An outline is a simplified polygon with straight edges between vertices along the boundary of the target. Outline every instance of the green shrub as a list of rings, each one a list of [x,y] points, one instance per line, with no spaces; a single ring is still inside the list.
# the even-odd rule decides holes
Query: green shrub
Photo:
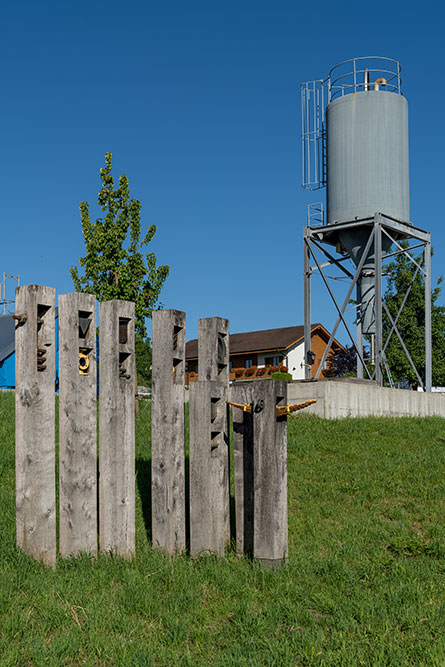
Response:
[[[288,381],[292,380],[292,376],[290,373],[286,372],[272,372],[270,376],[271,378],[276,379]]]

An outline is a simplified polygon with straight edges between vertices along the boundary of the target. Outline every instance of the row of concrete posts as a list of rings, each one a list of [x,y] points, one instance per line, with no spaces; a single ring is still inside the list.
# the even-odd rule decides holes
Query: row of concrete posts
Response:
[[[268,566],[282,565],[287,555],[287,532],[286,383],[275,380],[261,380],[229,387],[229,320],[218,318],[199,319],[198,380],[190,385],[190,421],[188,490],[186,477],[185,370],[185,313],[174,310],[153,312],[152,411],[151,455],[152,459],[152,545],[170,554],[181,553],[189,546],[191,554],[212,553],[223,555],[235,532],[238,552],[249,554]],[[59,296],[59,552],[64,557],[84,552],[94,555],[100,550],[131,558],[135,550],[135,397],[134,304],[123,301],[102,302],[99,307],[99,444],[97,440],[97,394],[96,297],[87,294],[73,293]],[[32,285],[18,288],[16,299],[16,512],[17,544],[25,551],[48,564],[55,564],[57,551],[56,529],[55,336],[55,289]],[[231,523],[230,500],[231,469],[234,478],[235,512]],[[230,405],[233,424],[233,463],[230,459]]]

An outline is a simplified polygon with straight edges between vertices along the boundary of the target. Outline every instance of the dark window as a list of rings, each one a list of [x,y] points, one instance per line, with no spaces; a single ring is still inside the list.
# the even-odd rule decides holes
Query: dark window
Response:
[[[253,359],[247,359],[245,362],[245,368],[248,369],[252,367],[253,365]]]

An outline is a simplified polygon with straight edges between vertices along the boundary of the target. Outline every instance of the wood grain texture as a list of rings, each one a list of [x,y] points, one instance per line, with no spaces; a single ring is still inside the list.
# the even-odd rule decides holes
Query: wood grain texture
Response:
[[[164,549],[168,554],[181,553],[186,546],[185,466],[184,413],[185,349],[185,313],[176,310],[153,311],[152,355],[152,542],[154,547]]]
[[[75,555],[83,551],[93,554],[97,554],[97,439],[96,304],[96,297],[82,293],[71,293],[59,296],[59,375],[60,381],[59,404],[59,551],[62,556]],[[88,359],[89,365],[85,373],[79,373],[79,352],[80,348]],[[88,313],[90,322],[87,331],[79,330],[79,318],[84,314],[82,325]]]
[[[231,388],[231,400],[238,403],[253,404],[252,416],[238,408],[233,408],[236,524],[237,546],[240,550],[251,552],[254,558],[270,568],[282,565],[287,557],[288,543],[287,498],[287,416],[276,417],[276,405],[285,405],[287,400],[287,383],[277,380],[261,380],[250,383],[235,385]]]
[[[198,381],[218,382],[226,386],[228,391],[229,384],[230,364],[229,358],[230,354],[229,343],[229,320],[221,317],[212,317],[198,319]],[[220,456],[224,456],[224,492],[225,496],[224,505],[225,539],[226,547],[230,544],[231,537],[230,530],[230,490],[229,477],[230,463],[229,458],[230,450],[229,446],[220,450]]]
[[[227,424],[227,409],[226,404],[227,386],[219,382],[199,381],[190,385],[190,553],[197,557],[202,552],[224,555],[226,540],[227,500],[229,492],[228,459],[229,440]]]
[[[198,319],[198,377],[200,381],[217,381],[227,385],[229,384],[229,320],[218,317]]]
[[[55,292],[53,288],[27,284],[16,289],[16,314],[27,319],[17,323],[15,343],[16,355],[16,531],[17,545],[26,552],[50,565],[54,565],[56,561],[56,501],[55,478]]]
[[[134,554],[135,546],[135,406],[134,383],[135,364],[134,345],[134,303],[125,301],[115,300],[101,303],[99,309],[100,320],[99,333],[99,383],[100,389],[99,406],[99,539],[101,552],[113,551],[124,557],[129,558]],[[127,334],[122,338],[120,332],[121,324]]]

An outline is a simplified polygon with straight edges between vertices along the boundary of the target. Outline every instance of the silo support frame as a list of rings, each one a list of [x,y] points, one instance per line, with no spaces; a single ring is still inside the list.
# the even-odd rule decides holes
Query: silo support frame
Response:
[[[315,380],[320,377],[339,325],[343,323],[357,355],[357,377],[363,377],[364,372],[369,379],[376,379],[379,384],[383,385],[383,370],[384,368],[392,385],[385,354],[391,336],[395,333],[421,387],[426,391],[431,391],[432,381],[431,306],[431,238],[430,233],[415,227],[410,223],[403,223],[384,214],[377,213],[374,217],[317,227],[304,227],[303,247],[304,251],[304,299],[305,379],[311,379],[311,369],[308,363],[308,354],[311,342],[311,294],[310,281],[312,273],[319,271],[325,286],[336,308],[338,316],[316,373]],[[375,306],[376,330],[375,341],[376,365],[372,376],[364,362],[363,351],[363,338],[360,317],[357,318],[357,336],[355,340],[345,319],[345,313],[352,293],[373,243],[376,261],[375,280]],[[425,381],[421,379],[397,326],[398,321],[412,286],[419,271],[424,274],[425,297]],[[383,299],[382,261],[404,253],[416,267],[413,278],[404,295],[397,316],[393,319]],[[368,241],[354,275],[342,264],[348,257],[335,258],[325,249],[324,244],[335,245],[331,239],[342,230],[360,229],[365,227],[370,231]],[[342,307],[340,307],[323,268],[334,265],[352,280]],[[382,234],[387,236],[396,247],[396,251],[384,255],[382,248]],[[424,247],[423,259],[424,268],[408,253],[412,250]],[[383,340],[383,309],[389,320],[391,328],[386,340]],[[415,240],[417,243],[405,249],[398,243],[397,239]],[[317,249],[323,254],[327,261],[319,261],[316,256]],[[315,265],[311,267],[311,257],[315,260]]]

